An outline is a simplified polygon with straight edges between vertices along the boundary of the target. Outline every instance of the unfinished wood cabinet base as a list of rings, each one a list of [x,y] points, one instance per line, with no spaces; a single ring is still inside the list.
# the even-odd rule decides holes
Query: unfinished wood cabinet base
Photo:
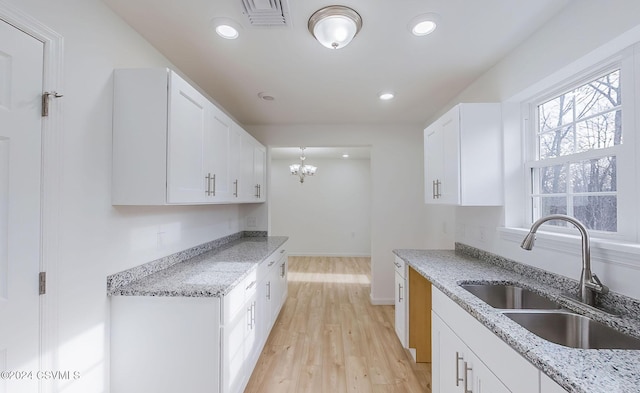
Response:
[[[415,360],[419,363],[431,363],[432,350],[431,341],[431,313],[432,291],[431,283],[411,267],[409,267],[409,332],[409,349],[415,349]]]

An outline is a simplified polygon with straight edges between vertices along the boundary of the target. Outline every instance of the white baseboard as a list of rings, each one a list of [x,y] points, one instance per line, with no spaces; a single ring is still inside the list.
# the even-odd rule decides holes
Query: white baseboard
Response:
[[[370,295],[370,300],[372,305],[395,305],[395,299],[393,298],[382,299],[378,298],[374,298],[374,297]]]

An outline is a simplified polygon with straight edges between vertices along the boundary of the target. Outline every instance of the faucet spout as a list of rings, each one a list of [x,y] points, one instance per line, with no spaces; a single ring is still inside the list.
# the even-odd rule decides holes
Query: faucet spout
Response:
[[[582,241],[582,268],[580,280],[580,297],[583,302],[591,306],[595,306],[595,294],[599,293],[603,294],[608,292],[608,289],[598,278],[591,270],[590,251],[590,240],[588,232],[585,226],[581,222],[574,218],[566,215],[558,214],[553,214],[539,219],[533,223],[529,232],[522,242],[521,247],[526,250],[532,250],[535,240],[535,235],[539,227],[546,222],[553,220],[561,220],[571,223],[580,232]]]

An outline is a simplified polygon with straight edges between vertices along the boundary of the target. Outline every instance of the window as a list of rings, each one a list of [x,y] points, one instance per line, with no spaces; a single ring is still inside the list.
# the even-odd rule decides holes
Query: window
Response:
[[[621,71],[620,64],[599,73],[532,103],[531,125],[533,130],[531,141],[535,141],[535,152],[530,152],[533,157],[526,165],[530,178],[529,188],[531,221],[550,214],[565,214],[575,217],[592,230],[604,233],[618,233],[621,216],[624,212],[619,202],[620,174],[619,166],[624,158],[623,142],[624,138]],[[551,221],[551,225],[566,226],[564,221]]]

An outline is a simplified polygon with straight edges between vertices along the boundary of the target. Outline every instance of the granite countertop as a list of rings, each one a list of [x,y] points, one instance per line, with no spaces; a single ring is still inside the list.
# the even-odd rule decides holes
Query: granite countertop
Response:
[[[466,255],[462,252],[435,250],[419,250],[399,249],[394,253],[534,365],[545,373],[569,392],[591,393],[640,392],[640,350],[575,349],[555,344],[541,338],[522,327],[460,286],[461,283],[474,283],[515,284],[535,291],[561,303],[563,307],[592,318],[636,337],[640,336],[640,325],[637,301],[614,293],[610,302],[622,304],[615,311],[622,314],[620,318],[586,308],[560,297],[566,291],[567,279],[541,270],[514,262],[510,264],[500,257],[486,253],[490,257],[480,259]]]
[[[263,261],[276,251],[279,247],[287,241],[287,237],[265,237],[243,237],[226,243],[194,256],[189,256],[184,260],[148,274],[139,273],[141,269],[135,272],[139,277],[129,278],[133,273],[125,271],[108,277],[108,295],[113,296],[162,296],[185,297],[219,297],[225,295],[240,282]]]

